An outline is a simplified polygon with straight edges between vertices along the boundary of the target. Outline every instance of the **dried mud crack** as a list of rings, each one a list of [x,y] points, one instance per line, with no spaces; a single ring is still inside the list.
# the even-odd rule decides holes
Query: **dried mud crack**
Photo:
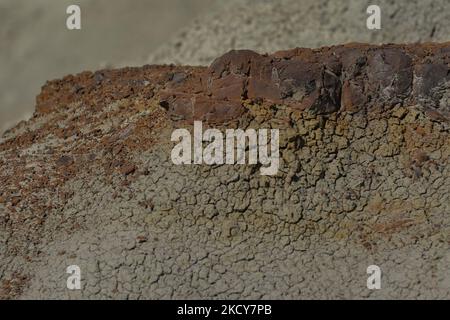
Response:
[[[450,163],[450,43],[426,44],[377,46],[354,44],[316,49],[295,49],[264,56],[251,51],[232,51],[216,59],[209,67],[149,66],[83,73],[48,82],[38,97],[35,116],[5,133],[0,142],[0,298],[111,298],[115,299],[206,298],[450,298]],[[261,176],[256,165],[174,165],[170,159],[172,130],[191,127],[195,119],[217,128],[279,128],[281,165],[277,176]],[[66,267],[77,264],[82,269],[82,290],[71,291],[66,288]],[[382,290],[368,290],[366,268],[373,263],[381,267],[383,274]]]

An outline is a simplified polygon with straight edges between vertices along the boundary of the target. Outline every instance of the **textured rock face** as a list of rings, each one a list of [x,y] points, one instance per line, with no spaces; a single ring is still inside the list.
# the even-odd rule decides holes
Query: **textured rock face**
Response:
[[[390,108],[396,105],[413,105],[421,102],[434,109],[441,109],[447,118],[450,112],[448,91],[450,87],[449,58],[450,44],[411,46],[387,45],[382,47],[353,44],[344,46],[318,49],[300,49],[278,52],[272,55],[260,55],[251,51],[232,51],[215,60],[207,71],[200,75],[189,76],[180,72],[169,86],[167,102],[171,112],[188,119],[192,118],[210,121],[232,119],[246,111],[241,100],[250,100],[257,103],[263,101],[286,105],[296,110],[311,110],[319,114],[325,114],[337,111],[354,111]]]
[[[150,66],[84,73],[47,83],[38,97],[35,116],[6,133],[0,142],[0,247],[0,295],[4,298],[371,298],[450,298],[450,242],[449,167],[450,43],[442,44],[369,46],[357,44],[317,49],[296,49],[263,56],[251,51],[232,51],[215,60],[210,67]],[[206,125],[222,128],[279,128],[281,165],[277,176],[260,176],[256,165],[172,165],[170,133],[177,128],[190,128],[193,120],[203,120]],[[81,267],[83,290],[71,291],[66,288],[66,267],[75,264]],[[382,290],[368,290],[366,268],[373,263],[381,267],[383,274]]]

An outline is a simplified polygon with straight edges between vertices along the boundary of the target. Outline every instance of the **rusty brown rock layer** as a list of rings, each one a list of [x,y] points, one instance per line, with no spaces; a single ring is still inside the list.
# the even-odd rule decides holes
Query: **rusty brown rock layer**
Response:
[[[105,70],[92,73],[88,72],[47,83],[37,98],[37,113],[45,113],[75,101],[91,102],[95,98],[97,106],[123,98],[137,96],[158,101],[169,113],[174,120],[200,120],[214,122],[221,122],[237,118],[246,112],[245,102],[283,104],[299,110],[309,110],[322,114],[339,111],[384,110],[397,105],[423,105],[438,118],[449,119],[450,111],[450,42],[440,44],[377,45],[351,44],[315,49],[300,48],[263,55],[247,50],[233,50],[216,59],[208,68],[201,67],[148,66],[115,70]]]

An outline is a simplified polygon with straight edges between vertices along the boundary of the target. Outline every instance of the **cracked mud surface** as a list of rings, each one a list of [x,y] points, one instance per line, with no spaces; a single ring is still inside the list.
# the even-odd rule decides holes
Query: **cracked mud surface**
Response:
[[[217,59],[210,67],[150,66],[84,73],[47,83],[39,96],[34,117],[10,130],[0,139],[0,297],[17,299],[34,298],[104,298],[123,299],[194,298],[450,298],[449,106],[450,102],[449,43],[402,46],[382,46],[348,45],[314,50],[296,49],[263,56],[249,51],[233,51]],[[172,165],[170,136],[174,128],[189,128],[194,118],[219,128],[279,128],[281,165],[277,176],[261,176],[256,165]],[[82,270],[82,291],[71,291],[66,288],[66,266],[77,264]],[[366,268],[373,263],[382,269],[382,290],[368,290]]]

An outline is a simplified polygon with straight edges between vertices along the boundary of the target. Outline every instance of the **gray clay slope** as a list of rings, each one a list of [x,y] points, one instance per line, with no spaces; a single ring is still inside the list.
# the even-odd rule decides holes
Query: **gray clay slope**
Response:
[[[150,66],[83,73],[47,83],[38,97],[35,115],[6,133],[0,142],[0,297],[5,298],[110,298],[114,299],[205,298],[450,298],[450,288],[449,123],[449,43],[396,46],[348,45],[314,50],[297,49],[264,56],[248,51],[233,51],[219,58],[209,67]],[[170,135],[174,128],[189,128],[195,119],[219,128],[279,128],[282,165],[277,176],[261,176],[255,165],[193,165],[177,166],[172,164]],[[66,268],[74,263],[82,269],[82,290],[72,292],[66,288]],[[368,290],[366,268],[372,264],[380,266],[382,272],[382,290]]]

